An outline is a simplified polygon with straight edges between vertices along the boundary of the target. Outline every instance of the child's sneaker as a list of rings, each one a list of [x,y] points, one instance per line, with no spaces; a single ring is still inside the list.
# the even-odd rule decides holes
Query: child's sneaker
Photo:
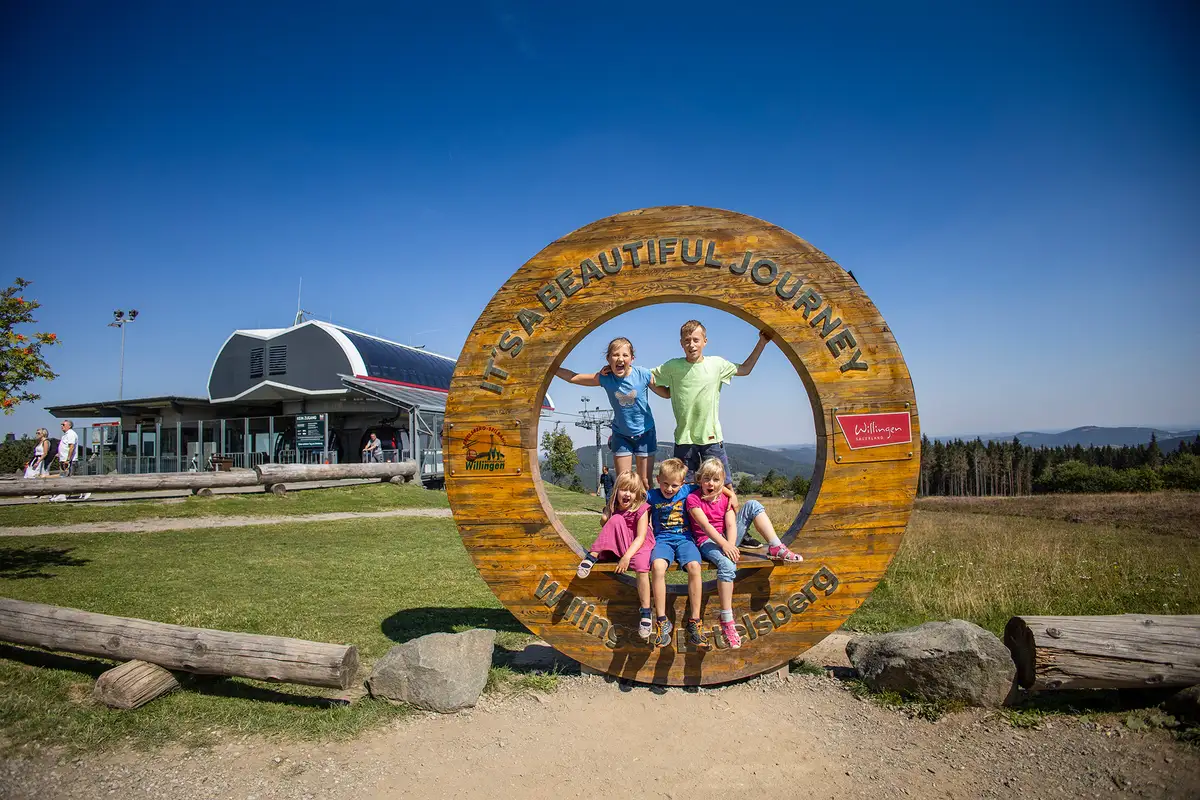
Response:
[[[694,619],[689,619],[686,626],[687,642],[689,646],[700,648],[706,648],[710,647],[710,643],[700,626],[700,620]]]
[[[595,563],[594,559],[589,557],[581,561],[577,569],[577,577],[581,579],[588,577]]]
[[[665,618],[657,621],[655,626],[654,647],[665,647],[670,645],[673,626],[670,620]]]
[[[791,563],[798,563],[804,560],[802,556],[790,550],[786,545],[782,544],[770,547],[767,552],[768,558],[775,561],[779,561]]]
[[[758,549],[763,547],[764,543],[758,540],[751,534],[747,533],[743,538],[741,542],[738,546],[741,548],[750,549]]]
[[[650,618],[641,618],[639,622],[637,633],[638,637],[642,643],[649,643],[653,627],[652,622]]]
[[[736,629],[736,624],[732,621],[721,621],[720,626],[723,635],[731,649],[739,649],[741,646],[741,639]]]

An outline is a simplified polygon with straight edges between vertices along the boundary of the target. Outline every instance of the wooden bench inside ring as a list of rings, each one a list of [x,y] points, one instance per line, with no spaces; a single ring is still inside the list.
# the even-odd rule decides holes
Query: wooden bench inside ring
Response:
[[[899,546],[914,502],[919,468],[919,422],[911,378],[890,328],[853,278],[821,251],[783,228],[731,211],[682,206],[641,209],[600,220],[552,242],[513,274],[489,302],[470,332],[453,376],[443,434],[449,501],[468,553],[497,598],[532,632],[593,670],[646,683],[678,685],[718,684],[775,670],[840,626],[876,586]],[[814,414],[817,443],[816,469],[803,508],[784,536],[806,561],[740,569],[734,587],[734,612],[744,638],[741,646],[689,651],[678,637],[673,646],[654,650],[636,640],[638,605],[632,578],[601,569],[581,580],[574,573],[584,550],[554,516],[538,475],[538,427],[541,402],[556,368],[586,333],[623,312],[665,301],[701,304],[725,311],[769,333],[801,377],[808,396],[763,398],[763,415]],[[681,631],[687,597],[677,593],[668,596],[668,613]],[[716,592],[705,590],[703,613],[706,630],[717,627]],[[729,356],[729,349],[714,340],[708,352]],[[678,328],[652,334],[677,339]]]

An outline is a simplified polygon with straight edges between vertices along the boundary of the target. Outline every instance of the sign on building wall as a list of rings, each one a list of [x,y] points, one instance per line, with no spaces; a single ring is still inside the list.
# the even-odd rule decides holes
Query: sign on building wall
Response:
[[[304,414],[295,416],[296,424],[296,445],[298,449],[309,449],[322,450],[325,445],[325,430],[326,422],[324,414]]]

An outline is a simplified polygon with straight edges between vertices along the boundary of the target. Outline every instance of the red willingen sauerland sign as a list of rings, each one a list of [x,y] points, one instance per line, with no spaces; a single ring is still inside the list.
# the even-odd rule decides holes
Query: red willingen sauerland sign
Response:
[[[887,413],[839,414],[836,418],[844,434],[848,446],[853,450],[890,445],[911,443],[912,439],[911,418],[908,412],[889,412]]]

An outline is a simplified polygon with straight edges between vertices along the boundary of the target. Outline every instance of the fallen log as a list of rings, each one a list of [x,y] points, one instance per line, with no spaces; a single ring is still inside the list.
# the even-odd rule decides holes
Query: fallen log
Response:
[[[376,479],[387,482],[394,477],[412,478],[416,473],[416,461],[408,461],[385,463],[315,464],[262,464],[254,468],[261,483],[268,486],[284,483],[344,479]]]
[[[179,687],[179,683],[171,673],[159,666],[140,660],[133,660],[109,670],[99,676],[93,690],[93,699],[111,708],[126,709],[135,709]]]
[[[1017,664],[1017,684],[1026,689],[1136,688],[1200,685],[1200,616],[1185,616],[1126,614],[1125,615],[1064,617],[1048,616],[1013,617],[1005,626],[1004,640]]]
[[[253,470],[238,470],[230,472],[206,472],[160,473],[129,475],[117,474],[104,475],[21,479],[0,482],[0,496],[11,496],[127,492],[162,490],[188,490],[195,491],[220,487],[241,487],[258,485],[259,479]]]
[[[359,667],[356,647],[323,643],[290,638],[186,627],[131,618],[118,617],[43,604],[0,598],[0,640],[124,661],[139,659],[171,669],[200,674],[238,676],[262,680],[347,689]]]

